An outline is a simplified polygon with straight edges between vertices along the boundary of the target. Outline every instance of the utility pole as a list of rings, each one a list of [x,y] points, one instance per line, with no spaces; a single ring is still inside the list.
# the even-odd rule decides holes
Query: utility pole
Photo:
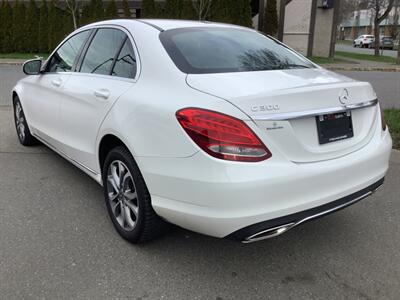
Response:
[[[266,3],[264,3],[268,0],[259,0],[259,9],[258,26],[258,31],[263,31],[263,27],[264,21],[265,15],[264,17],[265,7]]]
[[[286,0],[280,0],[279,16],[278,23],[278,34],[277,36],[278,40],[282,42],[283,41],[284,27],[285,20],[285,16]]]
[[[311,11],[310,19],[309,32],[308,41],[307,52],[307,56],[310,57],[313,55],[314,39],[315,26],[316,20],[316,16],[317,10],[318,0],[312,0]]]
[[[337,27],[339,18],[340,4],[340,0],[332,0],[334,1],[333,6],[333,17],[331,35],[330,47],[329,56],[330,58],[334,58],[335,52],[335,48],[337,31]]]
[[[278,23],[278,34],[277,36],[278,40],[282,42],[283,41],[284,29],[285,17],[285,13],[286,5],[290,3],[293,0],[280,0],[279,16]]]

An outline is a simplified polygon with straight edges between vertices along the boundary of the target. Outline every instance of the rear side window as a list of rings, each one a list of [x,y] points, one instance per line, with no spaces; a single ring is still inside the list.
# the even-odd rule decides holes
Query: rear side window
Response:
[[[88,30],[79,33],[73,36],[65,42],[63,44],[53,55],[50,60],[47,67],[47,72],[69,72],[72,68],[75,61],[88,36],[90,31]]]
[[[95,35],[88,49],[84,59],[82,63],[80,72],[87,73],[100,74],[107,75],[111,74],[111,71],[114,64],[114,61],[120,49],[126,38],[126,34],[121,31],[117,29],[106,28],[104,29],[99,29]]]
[[[200,27],[195,27],[191,28],[183,28],[168,30],[161,33],[160,38],[161,42],[171,58],[179,69],[184,73],[193,74],[235,72],[271,70],[278,70],[298,68],[313,68],[314,65],[273,39],[267,37],[257,32],[244,29],[232,28]]]
[[[112,75],[115,76],[129,78],[135,78],[137,69],[136,62],[136,60],[133,48],[131,43],[127,37],[122,48],[115,62],[115,65],[113,69]]]

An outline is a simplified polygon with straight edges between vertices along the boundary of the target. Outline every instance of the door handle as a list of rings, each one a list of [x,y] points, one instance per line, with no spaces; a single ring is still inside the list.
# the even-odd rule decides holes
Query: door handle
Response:
[[[109,90],[105,89],[99,89],[94,92],[94,95],[98,98],[108,99],[110,95],[110,94]]]
[[[62,79],[58,78],[53,80],[52,79],[51,84],[56,87],[60,87],[62,83]]]

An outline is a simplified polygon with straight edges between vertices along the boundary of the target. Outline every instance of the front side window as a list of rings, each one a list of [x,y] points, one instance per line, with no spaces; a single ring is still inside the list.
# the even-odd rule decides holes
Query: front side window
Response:
[[[136,71],[137,71],[136,60],[133,48],[131,43],[128,38],[125,41],[123,46],[119,54],[114,66],[112,74],[114,76],[129,78],[133,79],[134,77],[135,79]]]
[[[76,59],[88,36],[90,31],[86,30],[77,34],[73,36],[69,39],[61,46],[57,50],[50,59],[47,69],[48,72],[68,72],[72,69],[74,62]]]
[[[126,38],[126,34],[119,30],[108,28],[103,29],[99,29],[95,35],[88,49],[82,64],[80,72],[87,73],[108,75],[111,74],[111,70],[114,63],[115,58],[118,52]]]
[[[193,74],[236,72],[271,70],[278,70],[298,68],[313,68],[314,65],[273,39],[267,37],[257,32],[244,29],[228,28],[202,27],[193,27],[168,30],[161,33],[160,38],[161,42],[171,58],[179,69],[184,73]]]

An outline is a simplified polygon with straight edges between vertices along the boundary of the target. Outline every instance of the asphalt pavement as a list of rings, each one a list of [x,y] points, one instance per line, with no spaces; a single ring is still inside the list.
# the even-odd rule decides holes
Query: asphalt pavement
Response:
[[[369,82],[373,85],[384,108],[391,108],[393,107],[400,108],[400,72],[377,72],[373,71],[367,72],[355,72],[339,71],[337,72],[354,79]],[[10,91],[19,79],[23,77],[22,68],[18,65],[0,65],[0,105],[10,105],[11,103]]]
[[[400,152],[393,151],[389,170],[384,186],[372,196],[339,212],[303,225],[275,239],[246,245],[226,240],[213,238],[176,228],[163,237],[150,243],[137,246],[129,244],[117,235],[107,215],[101,187],[82,172],[44,146],[28,148],[19,145],[13,124],[11,107],[3,105],[0,109],[0,299],[235,299],[399,299],[400,280]]]
[[[346,44],[336,43],[335,49],[337,50],[335,51],[341,51],[348,52],[365,54],[369,54],[373,55],[374,53],[374,49],[362,48],[354,47],[351,45]],[[392,50],[384,49],[383,51],[383,55],[386,56],[394,57],[395,59],[397,56],[397,52],[396,50]],[[382,50],[381,48],[380,53]]]

